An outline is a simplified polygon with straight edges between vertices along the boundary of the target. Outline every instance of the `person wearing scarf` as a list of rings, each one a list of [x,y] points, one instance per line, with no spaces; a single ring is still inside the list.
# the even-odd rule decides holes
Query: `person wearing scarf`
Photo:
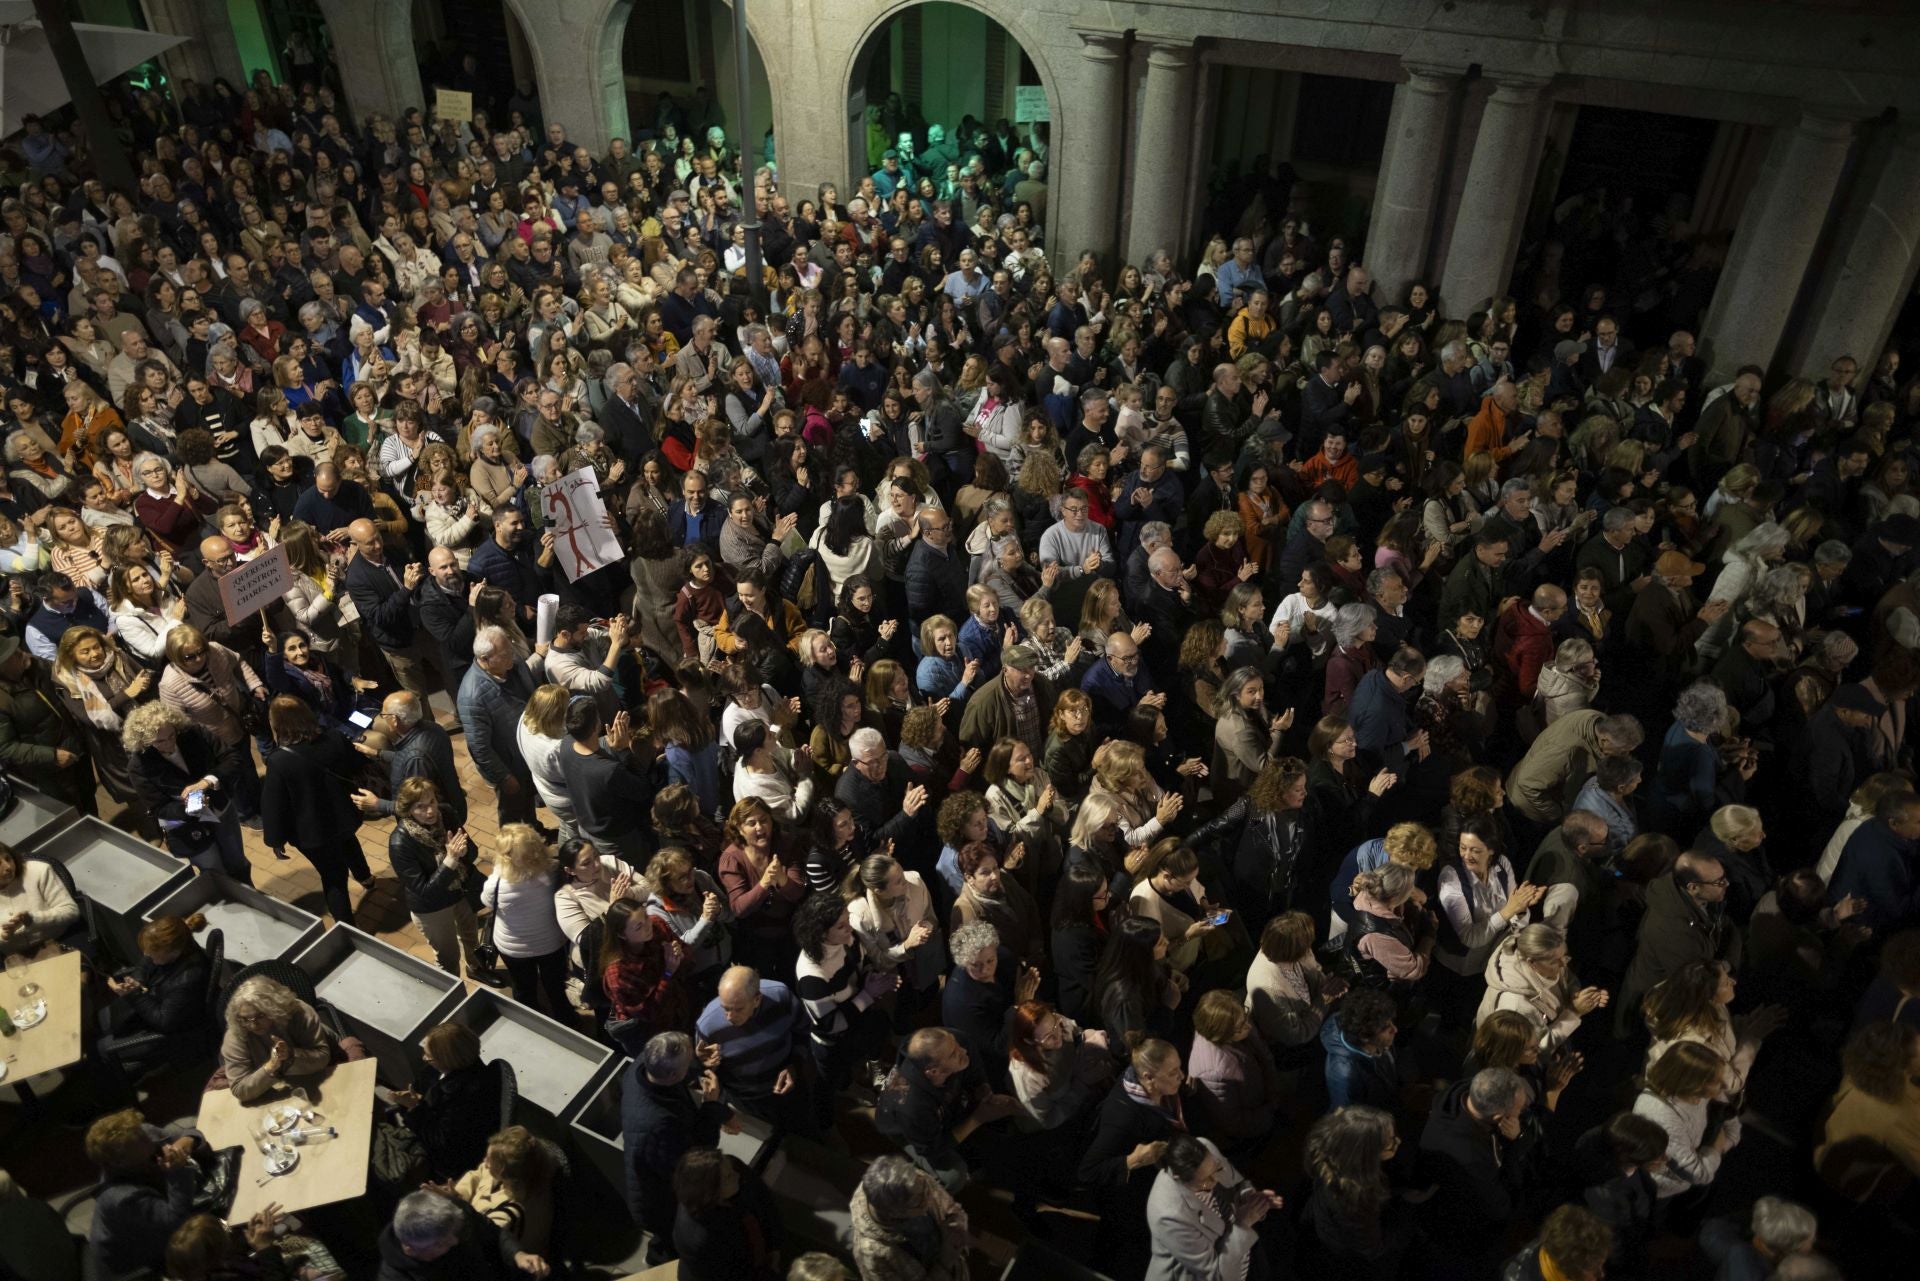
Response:
[[[675,978],[686,953],[678,939],[651,919],[645,906],[628,899],[613,901],[605,917],[601,957],[602,986],[609,1003],[608,1032],[622,1048],[636,1053],[656,1032],[689,1026],[692,1018],[684,985]]]
[[[135,794],[121,735],[125,714],[150,695],[154,675],[132,660],[109,638],[93,627],[75,624],[62,635],[54,665],[54,679],[71,719],[86,739],[97,773],[112,795],[127,803]]]
[[[395,799],[396,825],[389,837],[389,862],[400,881],[411,920],[434,949],[437,962],[444,971],[458,976],[463,954],[469,976],[496,987],[500,980],[484,974],[477,955],[479,938],[477,920],[470,896],[477,891],[480,879],[475,866],[476,853],[464,831],[449,832],[437,786],[429,779],[415,777],[401,784]]]
[[[1096,1245],[1093,1265],[1112,1276],[1142,1275],[1152,1252],[1146,1225],[1146,1204],[1167,1139],[1189,1132],[1179,1092],[1186,1079],[1177,1050],[1165,1041],[1147,1037],[1133,1050],[1128,1066],[1102,1102],[1077,1171],[1077,1181],[1093,1189],[1103,1228]]]

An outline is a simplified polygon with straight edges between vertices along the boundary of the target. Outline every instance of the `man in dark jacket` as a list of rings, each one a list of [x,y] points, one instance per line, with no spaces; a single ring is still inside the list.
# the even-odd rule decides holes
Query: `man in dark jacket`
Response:
[[[888,752],[883,735],[869,727],[860,727],[849,740],[850,763],[835,786],[835,798],[852,808],[873,849],[896,840],[902,862],[925,877],[934,876],[939,843],[934,840],[932,849],[922,849],[924,838],[931,835],[930,823],[918,817],[927,810],[928,788],[912,782],[912,770],[898,754]]]
[[[1015,645],[1003,653],[1001,673],[976,689],[966,703],[960,729],[961,743],[987,751],[1002,737],[1012,737],[1027,743],[1037,759],[1042,756],[1055,700],[1053,685],[1040,673],[1037,653],[1029,646]]]
[[[636,1222],[650,1234],[647,1263],[656,1266],[672,1257],[672,1233],[676,1207],[671,1177],[678,1159],[690,1148],[716,1145],[723,1125],[730,1119],[730,1110],[720,1099],[719,1079],[709,1069],[693,1080],[694,1046],[685,1032],[669,1031],[651,1037],[628,1071],[622,1089],[622,1146],[626,1157],[628,1206]]]
[[[472,645],[476,625],[472,610],[472,602],[478,582],[470,579],[451,550],[444,547],[435,547],[427,554],[427,578],[415,589],[420,623],[437,643],[439,662],[450,697],[457,701],[458,691],[472,660]]]
[[[994,1093],[960,1037],[945,1028],[928,1028],[913,1034],[880,1092],[875,1109],[875,1128],[903,1146],[907,1155],[952,1193],[958,1194],[971,1180],[970,1158],[980,1160],[1001,1134],[985,1135],[981,1130],[1014,1115],[1020,1106],[1012,1096]]]
[[[1626,618],[1624,637],[1627,645],[1641,654],[1663,677],[1666,685],[1676,685],[1693,666],[1696,643],[1709,626],[1726,613],[1730,603],[1721,600],[1700,605],[1690,590],[1696,578],[1708,568],[1676,550],[1660,554],[1653,566],[1654,580],[1637,593]]]
[[[558,756],[580,832],[597,846],[638,864],[654,851],[649,818],[655,790],[631,754],[635,730],[624,716],[605,726],[598,704],[589,698],[574,700],[567,709],[566,726],[571,741]]]
[[[1885,714],[1885,705],[1861,684],[1842,685],[1806,722],[1801,732],[1794,736],[1791,776],[1807,803],[1804,832],[1821,837],[1844,819],[1857,782],[1872,772],[1873,725]]]
[[[1436,1245],[1463,1276],[1486,1275],[1473,1266],[1502,1253],[1508,1224],[1514,1219],[1532,1165],[1528,1159],[1537,1137],[1522,1128],[1522,1117],[1532,1097],[1526,1084],[1510,1069],[1490,1068],[1454,1085],[1435,1102],[1420,1139],[1420,1156],[1427,1177],[1438,1189],[1426,1206],[1428,1229]]]
[[[1506,532],[1484,527],[1475,538],[1470,555],[1462,556],[1449,574],[1443,589],[1439,612],[1439,624],[1442,629],[1452,629],[1463,615],[1472,614],[1480,618],[1485,626],[1497,622],[1500,605],[1512,592],[1506,568],[1510,541]]]
[[[359,615],[363,631],[385,655],[399,685],[424,699],[430,694],[425,657],[420,646],[413,610],[413,593],[424,578],[424,568],[416,561],[401,571],[388,563],[382,535],[371,520],[359,519],[346,527],[356,553],[346,566],[345,585]]]
[[[959,626],[968,616],[966,600],[968,557],[954,545],[952,518],[943,510],[922,506],[917,517],[921,533],[910,552],[905,572],[909,623],[916,630],[927,618],[943,614]]]
[[[391,1222],[381,1231],[376,1244],[380,1262],[377,1281],[512,1281],[528,1273],[544,1275],[547,1267],[541,1258],[524,1251],[515,1235],[443,1192],[422,1189],[401,1199]]]
[[[537,687],[528,665],[515,656],[505,631],[490,626],[476,634],[474,662],[463,681],[458,702],[458,711],[473,763],[497,794],[499,824],[534,822],[536,799],[529,767],[523,757],[517,739],[518,724],[527,702]]]
[[[1399,1116],[1401,1079],[1393,1045],[1397,1034],[1395,1003],[1387,993],[1369,988],[1351,990],[1342,1004],[1321,1024],[1320,1039],[1326,1051],[1325,1074],[1330,1108],[1361,1104],[1378,1107]]]
[[[396,795],[402,783],[415,776],[431,779],[436,785],[450,831],[464,826],[467,814],[466,798],[448,732],[426,714],[425,700],[408,691],[397,691],[385,697],[374,727],[388,735],[388,746],[378,752],[378,759],[388,766],[391,792]],[[366,789],[356,792],[353,798],[363,813],[386,816],[395,812],[393,799],[382,799]]]
[[[1636,950],[1615,1003],[1616,1014],[1615,1034],[1624,1039],[1632,1037],[1641,1025],[1639,1007],[1647,991],[1691,961],[1723,961],[1737,971],[1743,950],[1741,933],[1727,918],[1724,906],[1729,884],[1724,866],[1719,860],[1690,850],[1680,855],[1671,872],[1652,881],[1646,891],[1646,911],[1639,931]]]
[[[1916,851],[1920,846],[1920,797],[1912,793],[1896,793],[1881,799],[1873,819],[1857,828],[1844,847],[1828,888],[1829,902],[1837,906],[1851,895],[1864,900],[1867,906],[1855,919],[1880,937],[1911,925],[1920,917],[1920,874],[1916,868]]]

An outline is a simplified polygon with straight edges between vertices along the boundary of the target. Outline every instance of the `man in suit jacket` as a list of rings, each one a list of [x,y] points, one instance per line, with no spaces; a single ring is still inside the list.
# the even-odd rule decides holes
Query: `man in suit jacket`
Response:
[[[355,552],[346,569],[345,583],[367,634],[385,655],[399,685],[424,699],[428,697],[427,664],[419,639],[413,611],[413,592],[425,575],[417,561],[400,570],[388,563],[382,535],[372,521],[362,518],[349,523],[348,534]]]
[[[1595,324],[1593,341],[1579,357],[1577,368],[1583,385],[1592,386],[1605,374],[1616,368],[1629,369],[1634,352],[1633,345],[1619,336],[1618,322],[1610,316],[1602,316]]]
[[[535,822],[536,799],[530,771],[519,749],[517,737],[518,722],[537,684],[528,664],[516,658],[505,630],[489,626],[475,635],[473,662],[460,687],[458,710],[472,761],[496,792],[499,824]]]
[[[608,370],[603,383],[610,395],[598,416],[598,422],[606,433],[608,446],[632,468],[654,447],[654,435],[650,425],[651,412],[640,397],[638,373],[627,363],[617,363]]]

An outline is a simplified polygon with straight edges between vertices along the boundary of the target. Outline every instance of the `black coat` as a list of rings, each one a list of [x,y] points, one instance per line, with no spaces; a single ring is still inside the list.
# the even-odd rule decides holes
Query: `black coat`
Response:
[[[679,1262],[679,1281],[776,1281],[782,1274],[779,1263],[783,1232],[777,1207],[760,1177],[735,1161],[741,1186],[733,1198],[696,1216],[681,1207],[676,1213],[672,1235]]]
[[[481,880],[474,868],[477,853],[471,844],[463,863],[465,875],[463,880],[440,863],[445,850],[433,849],[409,832],[403,825],[396,823],[389,835],[389,864],[402,885],[406,904],[410,912],[424,914],[454,906],[465,898],[467,886],[477,886]]]
[[[137,799],[146,807],[167,834],[169,847],[184,858],[203,851],[212,843],[217,823],[204,811],[199,816],[188,815],[181,791],[197,780],[212,774],[221,780],[222,787],[207,799],[226,805],[233,801],[232,780],[237,777],[231,752],[224,751],[208,731],[192,724],[176,732],[179,754],[186,764],[185,770],[151,747],[129,756],[129,770]]]
[[[1052,972],[1057,983],[1056,1006],[1062,1014],[1077,1021],[1085,1020],[1093,1008],[1093,982],[1104,938],[1091,924],[1077,924],[1052,930],[1051,941]]]
[[[402,584],[403,567],[390,561],[377,566],[357,554],[347,563],[345,586],[357,609],[366,635],[382,650],[406,651],[414,643],[416,632],[412,595]]]
[[[206,956],[195,948],[163,966],[144,957],[129,975],[146,989],[117,999],[116,1006],[130,1014],[136,1023],[135,1027],[115,1020],[120,1032],[144,1031],[168,1036],[169,1058],[181,1062],[199,1052],[192,1034],[207,1021],[206,999],[209,973]]]
[[[500,1127],[501,1073],[496,1063],[485,1062],[437,1076],[423,1093],[422,1102],[400,1114],[404,1125],[420,1140],[425,1150],[429,1178],[449,1181],[476,1167],[485,1156],[487,1140]]]
[[[1528,1165],[1527,1152],[1533,1141],[1530,1131],[1523,1127],[1519,1138],[1509,1142],[1469,1113],[1467,1103],[1469,1083],[1461,1080],[1435,1101],[1420,1140],[1421,1163],[1438,1190],[1427,1206],[1428,1229],[1438,1243],[1449,1246],[1459,1255],[1475,1256],[1498,1250],[1505,1239],[1505,1229],[1517,1213]]]
[[[358,783],[360,757],[336,731],[323,731],[314,741],[276,748],[269,756],[262,786],[260,809],[264,842],[275,850],[290,842],[309,855],[337,858],[341,847],[354,840],[362,819],[349,797]]]
[[[521,1247],[513,1235],[459,1201],[462,1210],[463,1222],[457,1241],[449,1251],[431,1261],[422,1261],[405,1253],[390,1222],[381,1231],[376,1243],[380,1264],[376,1281],[513,1281],[522,1275],[512,1264]]]
[[[627,1069],[622,1090],[622,1146],[626,1158],[628,1207],[639,1226],[657,1235],[671,1233],[676,1205],[672,1189],[672,1172],[680,1157],[690,1148],[717,1145],[720,1128],[730,1111],[723,1102],[708,1103],[696,1097],[690,1080],[666,1087],[650,1080],[637,1060]]]

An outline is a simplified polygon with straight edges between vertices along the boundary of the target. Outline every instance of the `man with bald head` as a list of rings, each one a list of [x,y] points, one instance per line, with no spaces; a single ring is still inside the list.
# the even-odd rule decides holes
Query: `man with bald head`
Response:
[[[443,675],[449,697],[457,701],[458,689],[471,663],[475,624],[471,608],[481,583],[469,576],[461,567],[455,554],[446,547],[435,547],[428,552],[425,577],[414,591],[420,624],[436,643],[438,664]]]
[[[1147,624],[1138,624],[1131,634],[1119,631],[1109,637],[1105,655],[1089,668],[1081,683],[1081,688],[1092,700],[1096,736],[1120,736],[1134,707],[1143,704],[1164,709],[1166,694],[1156,691],[1153,679],[1143,660],[1138,637],[1147,637]]]
[[[187,611],[185,620],[210,640],[239,653],[258,669],[261,660],[263,611],[257,611],[236,623],[229,623],[220,590],[220,580],[239,567],[232,545],[223,537],[215,535],[202,540],[198,548],[204,567],[184,592]],[[276,631],[291,623],[277,606],[271,606]]]
[[[414,614],[413,592],[424,579],[424,569],[417,561],[400,569],[389,563],[382,537],[373,521],[363,518],[350,522],[346,530],[353,553],[346,570],[345,584],[360,617],[363,631],[386,656],[398,684],[425,699],[428,693],[426,663]]]
[[[386,696],[370,730],[384,738],[385,746],[377,749],[377,757],[389,769],[390,793],[397,794],[401,785],[410,778],[427,778],[435,783],[450,831],[464,825],[467,815],[467,800],[457,767],[450,735],[427,712],[425,701],[410,691],[400,690]],[[368,816],[389,816],[395,812],[394,802],[362,788],[352,796],[357,807]]]
[[[1564,590],[1551,584],[1543,584],[1534,590],[1530,604],[1525,608],[1512,608],[1501,614],[1495,630],[1493,651],[1496,667],[1496,694],[1511,708],[1531,703],[1536,690],[1541,669],[1555,654],[1551,627],[1566,613],[1567,597]]]
[[[811,1133],[815,1124],[805,1103],[806,1088],[800,1069],[807,1031],[797,995],[783,983],[763,977],[751,966],[733,965],[721,975],[717,994],[699,1015],[696,1025],[697,1046],[704,1062],[717,1074],[726,1101],[741,1112]]]
[[[1192,572],[1173,548],[1162,546],[1148,556],[1149,583],[1137,603],[1136,619],[1152,628],[1141,647],[1144,659],[1153,680],[1162,688],[1171,688],[1178,674],[1178,657],[1180,641],[1196,616],[1190,579]]]

